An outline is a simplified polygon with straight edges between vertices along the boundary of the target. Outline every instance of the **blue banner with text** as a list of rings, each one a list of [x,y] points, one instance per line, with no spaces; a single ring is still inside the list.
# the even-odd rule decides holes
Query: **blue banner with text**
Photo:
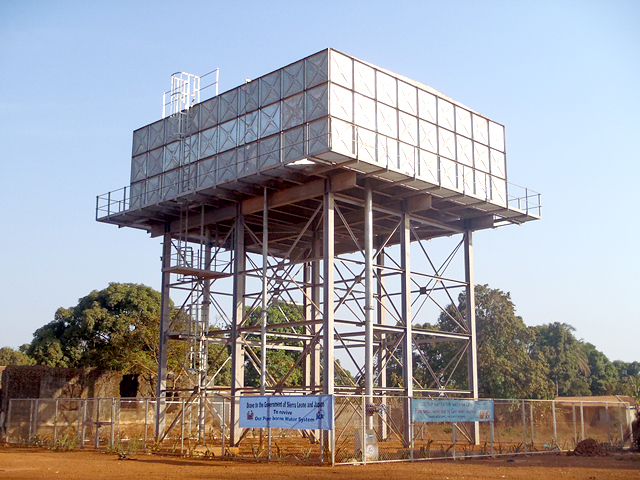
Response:
[[[248,396],[240,398],[240,408],[239,427],[244,428],[274,428],[297,429],[311,429],[332,430],[334,415],[334,395],[281,396]]]
[[[414,422],[488,422],[493,421],[494,411],[492,400],[480,400],[443,398],[441,399],[412,399],[412,418]]]

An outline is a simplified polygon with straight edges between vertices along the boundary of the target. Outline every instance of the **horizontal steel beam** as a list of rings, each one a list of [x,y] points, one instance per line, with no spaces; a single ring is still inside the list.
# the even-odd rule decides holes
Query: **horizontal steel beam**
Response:
[[[274,192],[267,196],[268,209],[274,208],[289,204],[322,196],[325,191],[325,179],[318,179],[305,184]],[[170,222],[169,232],[173,234],[179,233],[185,224],[192,225],[194,229],[199,229],[202,223],[206,225],[213,225],[223,221],[234,219],[238,211],[236,204],[208,211],[203,214],[195,213],[182,220],[178,219]],[[356,173],[349,171],[329,177],[330,191],[339,192],[356,186]],[[246,215],[262,212],[264,200],[262,196],[257,196],[241,201],[241,214]],[[165,233],[164,226],[152,228],[151,236],[155,237]]]

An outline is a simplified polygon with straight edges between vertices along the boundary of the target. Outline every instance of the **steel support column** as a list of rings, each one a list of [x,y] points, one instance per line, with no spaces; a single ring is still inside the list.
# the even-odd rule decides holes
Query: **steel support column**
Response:
[[[311,322],[313,308],[310,300],[312,295],[311,278],[311,262],[305,262],[303,266],[303,289],[304,293],[302,302],[305,322]],[[311,351],[309,354],[305,355],[302,365],[302,384],[307,390],[311,390],[311,363],[313,355]],[[312,326],[310,324],[305,327],[305,333],[313,335]],[[307,349],[308,341],[302,341],[303,347]]]
[[[261,319],[261,332],[260,336],[261,346],[261,360],[260,383],[260,391],[263,396],[266,394],[266,375],[267,361],[266,352],[267,348],[266,335],[267,316],[268,288],[267,270],[268,264],[268,215],[267,188],[264,189],[263,210],[263,223],[262,246],[262,284]]]
[[[466,289],[466,320],[467,326],[470,336],[470,344],[467,350],[468,378],[468,386],[474,399],[478,399],[478,384],[477,380],[478,376],[477,353],[476,332],[475,297],[473,259],[473,248],[472,231],[466,231],[464,239],[465,275]],[[479,422],[474,422],[470,433],[474,444],[477,444],[479,440]]]
[[[201,336],[198,343],[201,348],[199,362],[200,360],[199,381],[199,403],[198,426],[198,439],[200,443],[204,442],[206,430],[206,411],[208,376],[208,334],[210,315],[210,306],[211,300],[210,296],[211,290],[211,279],[203,279],[202,300],[202,328],[196,333]],[[212,248],[210,231],[205,235],[204,264],[205,270],[209,270],[212,262]]]
[[[365,306],[364,310],[365,314],[365,402],[369,404],[373,403],[374,366],[373,331],[373,312],[374,308],[373,287],[373,224],[372,201],[372,190],[369,182],[366,182],[365,188],[364,207],[364,242],[365,270],[364,274],[365,282]],[[373,428],[373,417],[369,416],[367,423],[367,428]]]
[[[403,438],[406,446],[410,445],[412,436],[411,429],[412,425],[411,420],[411,414],[410,399],[413,395],[413,353],[411,303],[411,271],[410,252],[411,244],[410,217],[408,213],[403,213],[401,229],[400,233],[401,239],[401,314],[405,329],[404,334],[402,355],[403,363],[403,381],[405,398]]]
[[[322,243],[322,239],[319,234],[317,226],[314,230],[312,240],[312,258],[316,259],[311,263],[311,297],[313,305],[312,307],[311,318],[314,322],[311,328],[314,335],[318,334],[320,329],[319,325],[315,323],[320,317],[319,307],[321,303],[320,288],[320,277],[321,263],[319,260]],[[321,378],[321,342],[317,342],[312,351],[311,370],[311,382],[312,390],[316,393],[320,392]]]
[[[165,425],[166,400],[166,393],[168,342],[167,334],[169,330],[171,309],[170,300],[170,274],[168,270],[171,264],[171,255],[172,241],[170,233],[165,233],[163,241],[162,260],[161,310],[160,315],[159,342],[158,363],[158,375],[156,389],[156,399],[157,397],[156,409],[155,440],[159,441],[163,433]]]
[[[379,335],[378,362],[378,367],[377,371],[378,377],[378,385],[383,395],[380,406],[384,409],[382,414],[386,415],[387,397],[386,399],[387,375],[386,365],[388,360],[388,355],[386,333],[381,331]],[[377,297],[378,301],[377,310],[377,321],[378,325],[385,325],[386,321],[385,312],[384,270],[385,258],[385,249],[379,247],[377,251],[376,264],[377,268]],[[388,430],[386,419],[380,414],[378,424],[378,432],[381,440],[387,440]]]
[[[323,382],[323,394],[333,394],[335,389],[334,382],[335,381],[334,374],[334,234],[335,222],[334,215],[335,209],[333,193],[327,188],[324,197],[323,238],[323,266],[324,273],[323,296],[323,343],[324,347],[323,370],[324,375]]]
[[[323,200],[323,247],[322,251],[324,276],[323,289],[323,345],[324,349],[323,360],[323,393],[333,395],[335,390],[334,343],[334,249],[335,208],[334,196],[330,188],[330,181],[327,180]],[[327,431],[322,446],[330,452],[331,463],[334,463],[335,456],[334,440],[335,442],[334,430]]]
[[[232,351],[231,368],[232,372],[231,387],[232,404],[231,417],[230,445],[236,446],[240,439],[239,414],[239,397],[244,387],[244,366],[245,354],[240,331],[244,316],[245,304],[244,300],[245,290],[245,269],[246,262],[244,220],[240,206],[238,208],[236,219],[234,242],[233,294],[233,314],[231,330],[231,343]]]

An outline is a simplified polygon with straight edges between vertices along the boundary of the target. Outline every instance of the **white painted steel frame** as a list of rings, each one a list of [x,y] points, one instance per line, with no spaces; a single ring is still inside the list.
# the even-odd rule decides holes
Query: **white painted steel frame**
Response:
[[[373,395],[459,395],[478,396],[473,275],[472,231],[537,219],[540,215],[540,195],[525,189],[517,196],[507,184],[506,151],[503,126],[422,84],[328,48],[198,104],[199,77],[177,75],[170,116],[134,132],[130,187],[97,198],[96,218],[104,222],[145,229],[155,236],[164,235],[160,356],[157,397],[166,397],[168,340],[188,340],[191,352],[180,368],[191,377],[193,388],[171,387],[192,392],[186,404],[199,400],[199,439],[204,440],[206,393],[220,389],[209,369],[208,347],[211,342],[230,350],[231,382],[227,392],[233,397],[254,393],[359,393],[368,405]],[[437,331],[412,325],[427,300],[446,313],[446,303],[454,305],[454,331]],[[437,371],[419,346],[432,342],[458,342],[453,359]],[[450,235],[463,237],[441,266],[433,263],[424,241]],[[284,375],[269,370],[267,349],[283,349],[294,353],[297,359]],[[238,405],[231,406],[231,444],[236,445],[244,435],[238,425]],[[464,251],[464,278],[451,277],[447,272],[455,256]],[[183,294],[179,319],[173,324],[169,305],[172,290]],[[450,289],[466,289],[466,318],[462,318]],[[467,386],[451,385],[451,378],[463,364],[468,370]],[[355,368],[353,379],[335,357],[336,351],[345,355]],[[156,437],[164,435],[163,401],[158,402]],[[412,437],[408,402],[402,428],[406,444]],[[246,386],[245,366],[259,377],[259,389]],[[287,318],[277,302],[288,302],[300,319]],[[279,308],[285,323],[270,324],[268,311]],[[424,257],[433,273],[417,271],[415,258]],[[416,361],[428,374],[426,382],[416,380]],[[391,368],[401,369],[400,382],[389,383]],[[299,366],[303,385],[293,385],[291,377]],[[211,310],[223,325],[210,330]],[[477,440],[478,426],[464,433],[473,441]],[[333,452],[334,439],[329,436],[321,440]],[[436,293],[447,294],[443,305],[434,300]],[[380,424],[382,438],[386,437],[386,426]],[[372,417],[366,426],[375,427]]]
[[[376,395],[400,395],[408,399],[417,393],[424,395],[459,394],[477,398],[477,360],[475,356],[475,324],[473,300],[473,262],[471,232],[462,232],[463,240],[453,251],[450,258],[462,249],[465,254],[465,279],[456,280],[444,277],[446,262],[431,275],[411,270],[411,245],[421,245],[411,223],[420,221],[407,212],[390,210],[373,204],[371,187],[365,187],[364,201],[350,201],[362,207],[347,214],[342,213],[342,197],[337,202],[331,187],[331,180],[327,179],[324,192],[312,217],[306,221],[302,230],[290,233],[299,241],[308,230],[312,232],[306,257],[294,258],[270,251],[270,234],[271,220],[267,191],[262,196],[262,212],[253,214],[252,223],[260,222],[262,234],[259,238],[246,225],[247,218],[239,206],[233,223],[225,237],[215,242],[211,230],[192,223],[189,228],[205,233],[203,238],[191,233],[181,244],[166,233],[162,259],[174,259],[174,264],[163,261],[163,299],[168,299],[167,292],[172,288],[184,287],[190,278],[204,281],[206,296],[188,296],[195,305],[181,305],[182,310],[208,312],[210,305],[222,305],[217,296],[226,294],[215,287],[218,278],[232,277],[232,315],[227,324],[230,328],[209,332],[208,341],[199,344],[205,350],[210,341],[230,347],[232,380],[228,393],[233,398],[253,392],[263,394],[292,392],[317,393],[320,385],[324,394],[362,392],[368,399]],[[438,284],[466,288],[468,300],[465,333],[430,331],[412,328],[412,289],[418,278],[428,280],[434,284],[420,293],[428,297]],[[460,363],[461,356],[466,355],[469,372],[468,389],[450,388],[442,373],[432,371],[434,387],[416,384],[413,372],[414,352],[423,339],[463,342],[456,362],[446,366],[448,379]],[[296,298],[302,298],[303,321],[289,322],[289,326],[300,331],[276,332],[283,324],[269,325],[266,314],[275,297],[285,292],[294,304]],[[170,282],[167,278],[180,264],[181,254],[171,255],[171,247],[184,249],[188,243],[204,251],[205,264],[203,269],[180,270],[182,281]],[[272,348],[299,351],[301,356],[282,379],[270,372],[267,363],[267,350]],[[347,353],[358,369],[355,380],[350,385],[326,379],[336,379],[335,347]],[[364,261],[335,252],[336,232],[358,245]],[[389,229],[388,236],[374,236],[374,211],[398,219],[397,227]],[[403,388],[388,386],[387,369],[390,362],[395,362],[402,370]],[[233,446],[241,440],[243,433],[238,426],[238,406],[233,404],[231,414],[230,442]],[[210,372],[200,368],[197,393],[203,406],[211,381]],[[259,392],[245,386],[245,364],[254,365],[260,376]],[[296,387],[286,385],[287,378],[296,366],[304,366],[303,384]],[[160,359],[158,388],[160,398],[166,390],[166,354]],[[390,238],[399,232],[400,254],[396,260],[388,247]],[[403,435],[408,442],[411,437],[410,406],[407,401]],[[233,246],[227,252],[233,262],[219,262],[215,260],[231,237]],[[189,340],[188,336],[168,332],[161,336],[161,352],[166,351],[167,338]],[[390,291],[387,279],[400,275],[400,291]],[[260,323],[256,327],[248,324],[248,317],[256,308],[260,313]],[[247,278],[260,281],[260,292],[247,291]],[[247,242],[260,247],[261,255],[246,253]],[[161,408],[164,403],[158,402],[158,433],[163,431]],[[365,354],[362,368],[354,352],[364,347]],[[350,311],[355,320],[335,316],[345,308]],[[364,242],[354,230],[364,223]],[[330,433],[323,440],[327,446],[334,444]],[[471,440],[477,439],[477,428],[468,433]],[[386,437],[386,427],[378,426],[382,438]],[[259,357],[252,350],[258,347],[262,350]],[[308,432],[312,438],[317,438],[318,432]],[[364,278],[365,289],[361,291],[359,286]],[[387,315],[395,320],[395,325],[388,322]],[[394,304],[400,296],[399,310]],[[169,314],[164,308],[163,319]],[[374,237],[377,247],[373,251]]]

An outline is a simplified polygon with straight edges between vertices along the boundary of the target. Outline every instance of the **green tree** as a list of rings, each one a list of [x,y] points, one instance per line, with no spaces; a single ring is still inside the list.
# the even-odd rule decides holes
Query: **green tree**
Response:
[[[480,396],[498,398],[548,398],[552,393],[551,385],[547,379],[548,366],[543,358],[530,355],[530,348],[535,338],[535,333],[525,325],[521,317],[515,315],[515,307],[509,294],[497,289],[492,289],[485,285],[477,285],[475,289],[478,368],[478,384]],[[459,342],[420,345],[423,354],[416,358],[417,372],[422,372],[423,380],[429,383],[429,379],[425,372],[430,368],[439,372],[456,360],[455,356],[461,347]],[[463,333],[461,321],[455,322],[454,318],[463,318],[466,314],[466,293],[461,293],[458,298],[458,306],[450,305],[441,313],[435,325],[425,324],[424,328]],[[467,385],[467,371],[466,360],[462,359],[450,379],[446,373],[441,380],[460,387]]]
[[[210,382],[210,386],[218,385],[219,386],[227,386],[231,385],[231,375],[230,348],[219,344],[209,343],[208,350],[208,374],[210,378],[214,377]]]
[[[625,377],[640,375],[640,362],[636,361],[632,362],[626,362],[617,360],[612,363],[617,370],[619,379],[624,379]]]
[[[138,371],[142,369],[153,369],[153,364],[157,364],[157,350],[160,307],[160,293],[145,285],[112,283],[107,288],[100,291],[95,290],[81,299],[76,307],[60,308],[56,311],[53,321],[37,330],[27,353],[40,364],[61,367],[95,367],[107,370],[118,370],[126,373]]]
[[[590,372],[588,379],[589,383],[589,388],[592,395],[611,395],[616,391],[620,382],[618,371],[612,362],[601,352],[597,350],[595,346],[589,343],[584,343],[582,347],[588,359],[588,363]]]
[[[624,378],[619,385],[619,394],[624,395],[630,396],[634,398],[636,404],[640,404],[640,375],[635,374]]]
[[[15,350],[10,347],[4,347],[0,348],[0,366],[15,365],[31,365],[35,364],[35,360],[30,357],[25,353],[29,346],[30,345],[26,344],[21,346],[18,350]]]
[[[590,396],[589,380],[590,370],[588,358],[581,342],[574,337],[575,328],[567,324],[556,322],[531,328],[535,331],[535,340],[532,350],[533,354],[544,358],[549,366],[548,378],[554,385],[555,394],[561,396]]]
[[[640,402],[640,362],[635,361],[633,362],[626,362],[618,360],[612,362],[617,371],[619,382],[617,388],[617,394],[626,395],[633,397],[638,405]]]
[[[300,352],[278,349],[268,349],[266,353],[267,373],[277,382],[283,381],[283,385],[297,386],[302,384],[302,365],[297,365],[289,375],[289,373],[299,357]],[[293,303],[281,301],[272,303],[267,310],[267,324],[284,324],[282,329],[270,329],[271,339],[275,340],[279,332],[290,332],[295,331],[300,333],[302,327],[287,327],[286,324],[290,322],[297,322],[303,319],[301,307]],[[261,357],[261,348],[253,348],[253,355],[248,353],[245,368],[245,385],[256,387],[260,385],[259,361]],[[248,325],[261,325],[260,309],[254,309],[249,316]],[[284,345],[301,347],[301,342],[286,341],[286,337],[281,338]],[[254,337],[259,340],[259,334]]]
[[[58,308],[53,321],[37,330],[27,353],[39,364],[61,367],[94,367],[100,369],[142,374],[151,386],[155,384],[157,376],[159,344],[159,331],[161,296],[159,292],[145,285],[129,283],[112,283],[106,288],[99,291],[95,290],[81,299],[76,307]],[[227,361],[228,351],[222,345],[209,344],[209,375],[217,374],[215,384],[220,385],[229,384],[230,369]],[[169,340],[168,345],[168,370],[173,373],[174,384],[186,375],[188,342]],[[180,310],[172,310],[171,321],[176,331],[188,320]]]

